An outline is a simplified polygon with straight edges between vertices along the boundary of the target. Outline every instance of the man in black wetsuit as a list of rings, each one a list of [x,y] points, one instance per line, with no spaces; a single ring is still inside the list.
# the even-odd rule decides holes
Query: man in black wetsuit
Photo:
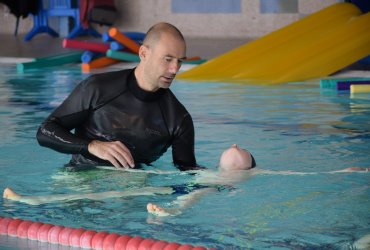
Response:
[[[179,69],[186,53],[186,47],[184,39],[180,31],[172,25],[167,23],[159,23],[150,28],[139,51],[140,62],[137,67],[133,69],[92,75],[80,83],[69,96],[41,125],[37,133],[37,139],[40,145],[48,147],[63,153],[74,154],[68,166],[77,167],[104,165],[112,165],[118,168],[132,168],[137,167],[141,164],[149,164],[158,159],[171,145],[174,164],[181,170],[201,168],[197,165],[194,153],[194,128],[192,118],[185,108],[176,98],[169,88]]]

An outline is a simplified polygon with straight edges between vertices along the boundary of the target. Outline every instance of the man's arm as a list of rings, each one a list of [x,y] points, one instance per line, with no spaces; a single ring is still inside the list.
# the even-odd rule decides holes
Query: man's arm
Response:
[[[180,127],[176,133],[172,145],[172,151],[173,161],[175,165],[182,171],[193,170],[204,169],[206,168],[201,166],[196,163],[194,148],[194,139],[195,135],[193,122],[191,116],[187,114],[182,123]]]
[[[86,111],[77,113],[68,116],[68,119],[64,119],[64,117],[56,117],[52,114],[41,124],[38,130],[36,137],[38,141],[41,146],[47,147],[62,153],[73,154],[88,154],[88,145],[91,141],[91,140],[79,137],[72,133],[73,125],[67,121],[73,120],[73,123],[80,121],[82,122]]]
[[[93,155],[101,159],[108,161],[117,168],[126,168],[135,166],[133,158],[128,148],[122,143],[118,141],[109,142],[96,140],[88,138],[83,138],[71,132],[72,130],[81,126],[88,118],[91,113],[99,104],[99,96],[96,91],[97,83],[94,77],[90,77],[79,84],[67,98],[41,125],[37,133],[37,139],[40,145],[50,148],[62,153],[74,154]]]
[[[39,128],[36,136],[39,143],[42,146],[48,147],[59,152],[73,154],[88,154],[88,144],[92,141],[86,138],[82,138],[75,135],[71,131],[82,124],[87,118],[89,114],[90,101],[89,101],[91,94],[86,88],[86,82],[89,80],[85,80],[76,87],[73,91],[56,110],[54,110],[50,116],[43,122]]]

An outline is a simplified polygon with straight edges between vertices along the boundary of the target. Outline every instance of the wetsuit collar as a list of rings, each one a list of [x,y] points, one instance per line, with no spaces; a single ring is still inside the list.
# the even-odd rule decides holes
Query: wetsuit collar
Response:
[[[135,97],[142,101],[146,102],[150,102],[158,100],[164,93],[165,91],[164,89],[160,89],[154,92],[152,92],[146,91],[140,88],[137,82],[134,72],[134,70],[133,69],[129,76],[128,87],[131,93],[132,92]]]

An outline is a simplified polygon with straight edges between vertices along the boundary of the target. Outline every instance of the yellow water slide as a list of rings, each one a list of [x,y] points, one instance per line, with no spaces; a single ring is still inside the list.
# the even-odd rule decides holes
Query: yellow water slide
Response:
[[[363,14],[358,7],[350,3],[338,3],[308,16],[289,25],[206,62],[178,75],[178,79],[197,81],[214,81],[262,84],[269,84],[300,81],[327,76],[365,57],[370,55],[370,12]]]

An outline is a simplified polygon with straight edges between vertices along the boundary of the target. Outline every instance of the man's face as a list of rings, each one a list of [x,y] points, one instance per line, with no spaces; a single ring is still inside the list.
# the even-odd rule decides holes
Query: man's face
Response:
[[[153,92],[161,88],[169,88],[172,82],[180,68],[182,62],[185,58],[186,52],[185,42],[169,34],[162,34],[158,41],[152,46],[144,46],[145,54],[145,58],[141,60],[145,64],[145,69],[144,76],[146,81],[150,86]]]

